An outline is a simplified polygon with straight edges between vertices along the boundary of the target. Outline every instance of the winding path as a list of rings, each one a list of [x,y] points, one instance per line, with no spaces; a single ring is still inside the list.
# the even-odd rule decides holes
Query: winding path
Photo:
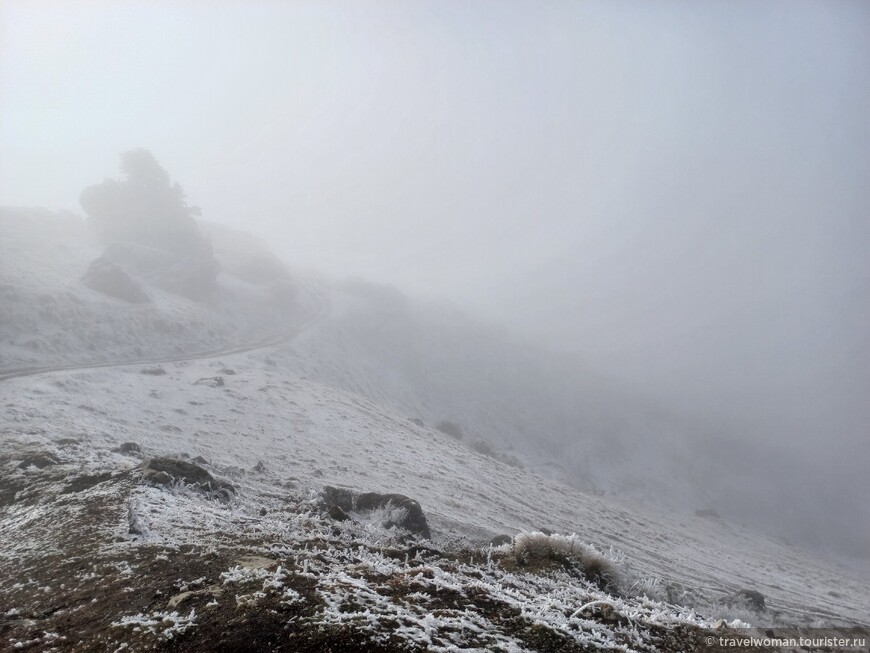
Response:
[[[329,301],[322,289],[318,288],[312,283],[305,283],[303,288],[311,300],[314,308],[299,316],[292,328],[287,332],[252,343],[233,347],[199,351],[179,355],[129,359],[98,363],[78,363],[62,365],[25,367],[0,371],[0,382],[10,379],[60,371],[81,370],[148,364],[170,363],[204,359],[248,352],[277,346],[291,340],[327,315],[330,310]]]

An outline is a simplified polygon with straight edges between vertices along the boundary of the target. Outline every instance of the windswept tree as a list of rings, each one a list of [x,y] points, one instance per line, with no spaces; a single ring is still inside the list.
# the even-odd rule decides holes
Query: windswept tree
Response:
[[[121,154],[120,168],[124,179],[110,179],[85,189],[80,196],[80,202],[97,232],[106,243],[127,243],[156,250],[167,255],[184,269],[185,278],[180,285],[193,291],[181,293],[201,295],[214,286],[218,268],[210,242],[200,234],[194,217],[200,214],[199,208],[187,204],[185,193],[179,184],[173,181],[151,152],[141,147]]]

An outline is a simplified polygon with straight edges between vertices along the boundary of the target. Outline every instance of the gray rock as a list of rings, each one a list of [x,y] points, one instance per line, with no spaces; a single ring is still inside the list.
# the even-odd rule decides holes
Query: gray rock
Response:
[[[131,277],[127,273],[121,266],[104,257],[100,257],[92,262],[82,278],[82,282],[88,287],[103,294],[132,303],[142,303],[150,300],[140,284]]]
[[[117,452],[123,454],[141,454],[142,452],[141,446],[137,443],[133,442],[123,442],[116,450]]]
[[[25,456],[18,466],[21,469],[25,469],[31,466],[41,469],[57,464],[59,462],[55,457],[50,454],[42,453],[33,453]]]
[[[139,278],[164,290],[197,301],[207,298],[215,290],[216,263],[210,254],[203,252],[201,257],[190,252],[184,254],[130,242],[112,242],[106,248],[102,257],[116,264],[122,264]]]
[[[352,519],[347,512],[340,507],[336,505],[329,505],[327,509],[327,513],[329,517],[336,521],[347,521]]]
[[[183,484],[210,497],[228,501],[235,492],[234,486],[228,482],[216,479],[207,471],[198,465],[189,462],[167,458],[152,458],[144,461],[141,467],[143,481],[156,485],[169,486],[177,484]]]
[[[194,385],[205,385],[211,387],[221,387],[225,385],[224,377],[220,376],[216,376],[214,377],[205,377],[201,378],[194,382]]]
[[[321,493],[324,502],[329,506],[336,506],[346,513],[357,512],[369,512],[391,506],[405,510],[405,516],[400,521],[384,523],[385,527],[396,526],[402,528],[425,539],[430,539],[431,535],[426,518],[419,503],[405,495],[397,494],[384,494],[371,492],[365,493],[355,493],[350,490],[326,486]]]

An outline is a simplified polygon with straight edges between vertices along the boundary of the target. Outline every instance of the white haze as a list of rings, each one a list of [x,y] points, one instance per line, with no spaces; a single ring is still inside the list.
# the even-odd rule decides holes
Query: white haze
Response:
[[[701,417],[724,435],[816,460],[820,482],[844,493],[860,492],[870,456],[870,40],[870,5],[859,2],[255,2],[6,2],[0,3],[0,205],[43,206],[81,213],[77,198],[83,188],[117,172],[118,152],[141,145],[152,151],[208,219],[261,235],[284,259],[338,276],[352,275],[395,284],[411,294],[449,299],[553,350],[575,353],[599,372],[631,384],[671,409]]]

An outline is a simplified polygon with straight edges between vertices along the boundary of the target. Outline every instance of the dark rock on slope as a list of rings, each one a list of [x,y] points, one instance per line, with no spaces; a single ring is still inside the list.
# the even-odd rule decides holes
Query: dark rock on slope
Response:
[[[150,300],[140,284],[136,281],[120,266],[104,257],[100,257],[93,261],[82,278],[82,282],[91,289],[106,295],[132,303],[142,303]]]
[[[388,522],[385,526],[397,526],[428,540],[431,536],[426,518],[419,503],[415,500],[400,494],[382,494],[373,492],[361,493],[355,493],[350,490],[326,486],[322,492],[323,501],[329,506],[336,506],[346,513],[357,512],[369,512],[390,506],[404,510],[404,517]]]
[[[195,464],[169,458],[152,458],[142,462],[142,480],[156,485],[169,486],[175,484],[182,483],[196,490],[223,500],[228,500],[235,492],[234,486],[228,482],[216,479],[206,470]]]

